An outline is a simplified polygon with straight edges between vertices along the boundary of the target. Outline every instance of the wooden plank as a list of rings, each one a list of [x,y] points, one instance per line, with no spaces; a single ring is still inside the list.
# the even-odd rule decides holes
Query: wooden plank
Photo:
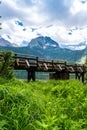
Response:
[[[83,72],[83,69],[81,67],[77,67],[77,71],[79,72]]]
[[[67,71],[70,72],[74,72],[75,71],[73,67],[69,66],[71,67],[66,67]]]
[[[62,71],[62,66],[57,64],[58,70],[61,71]]]
[[[46,63],[43,63],[44,66],[47,71],[48,69],[48,67]]]
[[[28,61],[29,60],[25,60],[27,67],[30,67],[30,65]]]
[[[17,58],[16,57],[15,62],[17,65],[18,67],[19,65],[19,58]]]

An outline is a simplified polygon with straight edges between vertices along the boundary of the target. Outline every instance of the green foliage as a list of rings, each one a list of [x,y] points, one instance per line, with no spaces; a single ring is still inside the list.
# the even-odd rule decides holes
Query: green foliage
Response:
[[[14,61],[13,58],[13,53],[10,51],[4,51],[0,54],[2,55],[0,58],[0,76],[10,79],[11,77],[12,79],[14,75],[13,70],[13,66],[12,65]]]
[[[86,66],[87,64],[87,57],[86,55],[85,64]]]
[[[85,56],[86,55],[85,51],[87,50],[81,50],[83,51],[79,50],[73,50],[75,51],[67,49],[57,48],[56,49],[52,47],[50,49],[50,47],[46,49],[39,48],[36,46],[31,48],[29,47],[4,47],[0,46],[0,51],[4,50],[2,49],[7,50],[11,50],[15,53],[18,53],[25,54],[38,56],[40,58],[52,60],[52,59],[55,60],[59,60],[57,59],[61,60],[65,60],[71,62],[76,62],[80,60],[82,56]]]
[[[0,130],[86,130],[87,128],[87,85],[84,85],[80,82],[75,80],[59,81],[55,81],[55,80],[43,82],[41,81],[32,82],[32,81],[28,83],[25,81],[14,79],[8,80],[4,82],[3,83],[4,79],[0,78],[0,89]]]
[[[85,64],[87,67],[87,57],[86,55]],[[87,79],[87,71],[85,74],[85,78]]]

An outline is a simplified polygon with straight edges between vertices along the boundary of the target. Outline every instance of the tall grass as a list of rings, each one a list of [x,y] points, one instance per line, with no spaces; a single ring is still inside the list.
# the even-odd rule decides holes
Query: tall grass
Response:
[[[75,80],[59,81],[51,80],[53,81],[41,82],[43,81],[30,82],[28,83],[25,81],[14,79],[10,80],[2,79],[0,77],[0,130],[86,130],[87,128],[87,85],[84,85],[80,82]]]

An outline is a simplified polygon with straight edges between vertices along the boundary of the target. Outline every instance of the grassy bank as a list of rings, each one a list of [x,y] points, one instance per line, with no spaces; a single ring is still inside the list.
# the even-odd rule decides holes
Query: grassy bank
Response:
[[[87,128],[87,85],[83,85],[81,82],[73,80],[61,81],[53,81],[41,82],[43,81],[30,82],[28,83],[25,81],[14,79],[10,81],[5,80],[0,78],[0,130],[86,130]]]

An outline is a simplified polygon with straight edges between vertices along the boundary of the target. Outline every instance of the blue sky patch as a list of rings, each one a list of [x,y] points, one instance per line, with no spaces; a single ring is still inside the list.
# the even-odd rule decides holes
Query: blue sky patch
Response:
[[[15,21],[16,24],[20,26],[23,26],[23,23],[20,21]]]
[[[87,2],[87,0],[81,0],[81,3],[84,4]]]

